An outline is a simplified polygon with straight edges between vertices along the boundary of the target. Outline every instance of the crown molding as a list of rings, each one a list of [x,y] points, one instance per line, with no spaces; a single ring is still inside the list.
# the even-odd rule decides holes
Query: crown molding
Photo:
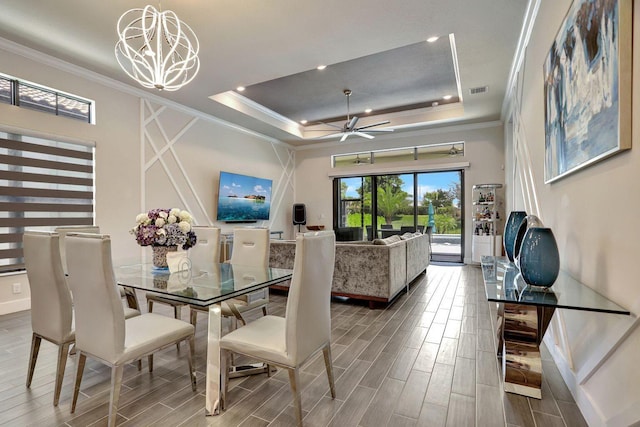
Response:
[[[303,138],[303,134],[301,131],[301,126],[296,122],[234,91],[227,91],[213,95],[208,98],[230,108],[269,125],[279,129],[299,138]]]
[[[155,103],[160,104],[211,123],[217,124],[274,144],[283,145],[290,149],[295,148],[283,141],[248,129],[179,103],[164,98],[97,73],[62,60],[47,54],[0,37],[0,49],[39,63],[102,85],[133,96],[147,99]]]

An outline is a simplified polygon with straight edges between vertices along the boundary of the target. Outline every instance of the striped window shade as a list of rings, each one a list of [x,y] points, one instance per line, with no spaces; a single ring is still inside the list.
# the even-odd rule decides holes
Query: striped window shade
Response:
[[[86,145],[4,133],[0,133],[0,273],[23,270],[24,266],[22,243],[22,237],[25,229],[29,229],[53,231],[57,226],[80,225],[94,225],[94,147]]]

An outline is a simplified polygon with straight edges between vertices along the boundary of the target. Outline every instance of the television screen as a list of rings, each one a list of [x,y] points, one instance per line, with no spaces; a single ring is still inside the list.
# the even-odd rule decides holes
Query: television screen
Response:
[[[272,185],[272,180],[220,171],[218,207],[217,212],[217,220],[229,222],[254,222],[258,220],[269,220]]]

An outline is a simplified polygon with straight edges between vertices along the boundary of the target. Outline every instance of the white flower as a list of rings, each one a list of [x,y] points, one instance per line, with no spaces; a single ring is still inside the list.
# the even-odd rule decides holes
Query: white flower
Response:
[[[192,219],[192,218],[189,212],[185,211],[181,211],[179,215],[181,222],[184,222],[191,223]]]
[[[149,225],[153,222],[152,221],[151,219],[147,217],[145,221],[144,220],[144,225]]]
[[[180,209],[176,208],[172,208],[170,211],[169,215],[173,215],[174,216],[179,217],[180,213]]]
[[[161,228],[165,225],[165,220],[162,218],[157,218],[155,222],[155,226]]]
[[[158,213],[161,218],[166,220],[168,216],[168,214],[166,212],[162,211]]]
[[[184,221],[181,221],[178,225],[180,229],[183,233],[188,233],[190,230],[191,232],[191,226],[188,222]]]
[[[177,217],[174,215],[169,215],[167,221],[169,224],[173,224],[177,222]]]
[[[144,223],[149,219],[147,213],[140,213],[136,218],[136,222],[140,224]]]

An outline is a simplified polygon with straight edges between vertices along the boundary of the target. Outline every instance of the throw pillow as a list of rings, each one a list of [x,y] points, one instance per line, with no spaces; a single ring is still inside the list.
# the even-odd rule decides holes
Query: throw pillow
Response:
[[[393,235],[383,239],[375,239],[372,244],[383,245],[389,245],[398,242],[402,240],[399,235]]]

